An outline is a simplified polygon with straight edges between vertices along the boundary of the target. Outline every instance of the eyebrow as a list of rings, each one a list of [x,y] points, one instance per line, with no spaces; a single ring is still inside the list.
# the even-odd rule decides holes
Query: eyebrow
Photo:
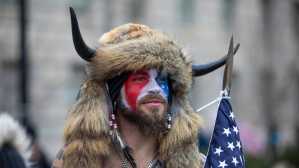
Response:
[[[138,72],[135,74],[131,76],[135,77],[133,76],[144,75],[149,75],[148,72]]]

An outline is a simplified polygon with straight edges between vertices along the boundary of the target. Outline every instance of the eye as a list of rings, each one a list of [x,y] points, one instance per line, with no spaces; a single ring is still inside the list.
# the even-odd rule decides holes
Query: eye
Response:
[[[139,77],[134,80],[136,81],[145,81],[147,79],[143,77]]]
[[[166,78],[162,77],[161,77],[156,80],[159,82],[166,82],[167,81]]]

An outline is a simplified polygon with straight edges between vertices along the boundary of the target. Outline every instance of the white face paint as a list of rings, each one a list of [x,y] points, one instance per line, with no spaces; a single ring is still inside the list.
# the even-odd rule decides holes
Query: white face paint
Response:
[[[123,85],[121,89],[121,97],[122,101],[127,108],[130,108],[130,106],[129,106],[125,97],[126,97],[125,94],[125,85]]]
[[[154,67],[149,70],[141,70],[141,72],[137,71],[136,73],[132,73],[128,78],[127,80],[130,80],[134,82],[132,82],[128,85],[124,84],[121,89],[121,94],[123,103],[129,108],[134,109],[137,107],[131,107],[128,102],[129,100],[127,99],[133,99],[133,101],[137,101],[135,103],[131,103],[131,104],[135,104],[135,106],[137,105],[139,100],[145,96],[149,95],[150,94],[157,93],[159,94],[167,100],[168,96],[168,92],[167,77],[163,76],[159,73],[157,71]],[[128,95],[128,90],[126,90],[126,86],[130,87],[134,87],[133,91],[140,95],[132,94],[136,96],[134,97],[130,97],[126,96],[126,92]],[[137,87],[134,83],[135,80],[138,82],[139,79],[143,80],[141,81],[146,81],[143,86],[138,85]],[[131,78],[134,78],[134,75],[139,76],[141,77],[137,79],[137,80]],[[140,73],[142,75],[137,75]]]
[[[144,87],[139,96],[137,100],[137,102],[143,97],[149,94],[154,93],[158,93],[163,97],[166,99],[166,95],[162,88],[159,86],[156,80],[156,79],[158,75],[157,70],[153,68],[151,68],[149,74],[150,76],[148,84]]]

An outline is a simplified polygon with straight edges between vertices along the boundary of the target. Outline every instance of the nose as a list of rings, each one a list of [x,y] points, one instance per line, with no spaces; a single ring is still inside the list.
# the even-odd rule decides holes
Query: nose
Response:
[[[160,87],[155,80],[151,80],[150,83],[151,81],[150,86],[151,84],[149,91],[148,92],[153,94],[154,93],[160,93],[161,92],[161,88]]]

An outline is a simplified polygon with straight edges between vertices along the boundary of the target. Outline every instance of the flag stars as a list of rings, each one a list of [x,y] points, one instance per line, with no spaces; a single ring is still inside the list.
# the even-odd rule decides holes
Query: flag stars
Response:
[[[234,129],[233,130],[238,136],[238,132],[239,132],[236,125],[236,128],[234,125],[233,127]]]
[[[240,163],[238,162],[236,157],[232,157],[233,159],[232,163],[236,164],[235,165],[235,167],[237,163]]]
[[[236,147],[233,146],[233,142],[231,143],[228,142],[229,146],[227,147],[230,148],[233,152],[233,149]]]
[[[239,147],[239,151],[241,147],[240,142],[241,141],[236,141],[237,143],[237,145],[235,146]]]
[[[220,157],[220,153],[224,151],[222,150],[221,149],[221,145],[219,148],[215,148],[216,152],[213,154],[218,154]]]
[[[223,162],[219,161],[220,165],[217,167],[221,167],[224,168],[225,166],[229,166],[225,163],[225,159]]]
[[[230,168],[245,167],[245,159],[243,159],[242,143],[240,137],[241,131],[237,125],[236,120],[237,120],[231,107],[228,100],[222,99],[219,105],[216,119],[215,124],[209,146],[209,150],[204,167],[207,168]]]
[[[230,111],[230,116],[228,116],[232,118],[232,120],[234,120],[234,116],[233,112]]]
[[[227,129],[224,128],[223,127],[224,131],[222,134],[226,134],[228,138],[229,133],[230,134],[232,133],[230,132],[228,127]]]

